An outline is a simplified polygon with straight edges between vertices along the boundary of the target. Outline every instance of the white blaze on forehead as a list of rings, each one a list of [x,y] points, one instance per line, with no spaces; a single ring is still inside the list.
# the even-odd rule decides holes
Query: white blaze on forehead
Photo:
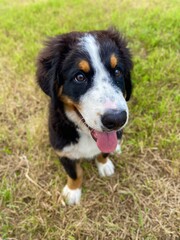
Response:
[[[85,50],[89,54],[92,64],[93,67],[95,71],[95,74],[101,74],[101,77],[107,77],[108,75],[108,73],[105,68],[101,60],[100,55],[100,49],[98,41],[95,38],[95,37],[90,34],[86,34],[85,36],[81,38],[80,44],[84,51]]]

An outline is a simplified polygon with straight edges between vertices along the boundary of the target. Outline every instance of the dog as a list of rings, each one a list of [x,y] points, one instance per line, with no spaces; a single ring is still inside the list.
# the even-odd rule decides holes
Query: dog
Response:
[[[71,205],[80,203],[83,172],[80,165],[81,159],[91,159],[96,158],[96,163],[100,176],[111,176],[114,172],[114,166],[108,155],[115,150],[122,135],[122,130],[128,122],[129,113],[127,103],[130,98],[132,91],[131,73],[133,65],[131,53],[127,46],[127,42],[117,29],[113,28],[105,30],[82,32],[72,32],[56,36],[48,39],[45,44],[45,48],[40,52],[37,61],[37,82],[41,89],[50,97],[49,114],[49,131],[50,143],[55,150],[67,174],[67,183],[63,189],[62,194],[66,200],[67,204]]]

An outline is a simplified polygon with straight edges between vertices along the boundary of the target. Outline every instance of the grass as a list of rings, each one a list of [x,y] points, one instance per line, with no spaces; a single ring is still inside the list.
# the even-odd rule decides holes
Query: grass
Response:
[[[180,13],[178,7],[179,0],[170,1],[166,0],[140,1],[135,0],[119,1],[111,0],[87,1],[79,0],[71,1],[34,0],[14,1],[0,0],[0,7],[0,101],[0,235],[0,239],[34,240],[39,239],[53,240],[62,239],[74,240],[79,239],[143,239],[147,240],[166,239],[180,239],[180,183],[179,142],[180,117],[179,76],[180,72],[179,55],[179,32]],[[35,83],[35,60],[43,41],[46,37],[74,30],[82,30],[103,29],[113,24],[124,33],[128,39],[134,58],[134,69],[133,74],[134,90],[132,99],[129,104],[131,118],[125,133],[121,156],[114,154],[112,158],[116,166],[116,174],[111,178],[103,179],[99,178],[94,163],[86,162],[82,165],[85,171],[82,202],[80,206],[68,207],[61,204],[61,190],[66,180],[66,176],[58,162],[57,157],[51,148],[48,140],[47,123],[47,108],[48,100],[38,88]]]

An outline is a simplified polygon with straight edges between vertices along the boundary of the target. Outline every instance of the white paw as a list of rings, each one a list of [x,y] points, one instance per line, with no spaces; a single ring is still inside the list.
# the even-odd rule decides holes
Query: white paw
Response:
[[[101,177],[110,176],[114,174],[114,166],[111,160],[108,158],[106,163],[101,163],[96,160],[96,164],[98,169],[99,174]]]
[[[80,188],[72,190],[66,185],[63,189],[62,194],[65,198],[67,204],[70,205],[79,204],[80,202],[81,194],[81,190]]]
[[[122,154],[120,153],[122,153],[121,146],[118,142],[116,149],[115,148],[115,152]]]

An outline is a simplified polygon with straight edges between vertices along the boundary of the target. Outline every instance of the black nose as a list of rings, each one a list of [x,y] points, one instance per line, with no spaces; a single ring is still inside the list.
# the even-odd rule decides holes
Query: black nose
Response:
[[[123,126],[125,123],[127,119],[127,115],[126,111],[112,110],[112,109],[105,112],[105,113],[101,118],[101,120],[104,126],[105,127],[110,130],[116,130]]]

